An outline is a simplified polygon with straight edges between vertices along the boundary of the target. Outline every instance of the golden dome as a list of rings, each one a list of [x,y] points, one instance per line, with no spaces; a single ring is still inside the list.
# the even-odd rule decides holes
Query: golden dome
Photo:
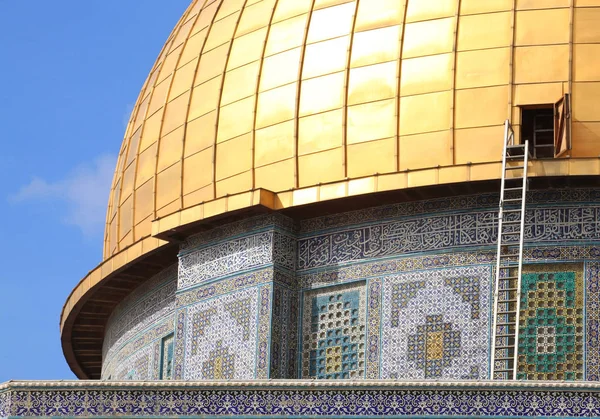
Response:
[[[518,136],[521,106],[553,103],[572,90],[573,130],[571,157],[591,157],[600,154],[600,109],[593,105],[600,91],[600,24],[600,8],[586,0],[517,0],[352,0],[194,0],[168,39],[138,98],[122,145],[109,201],[104,255],[105,259],[152,234],[152,221],[181,210],[226,196],[261,188],[276,192],[373,175],[498,161],[501,157],[504,119],[511,118]],[[413,185],[424,185],[442,181],[432,174]],[[500,176],[497,165],[487,167],[491,178]]]

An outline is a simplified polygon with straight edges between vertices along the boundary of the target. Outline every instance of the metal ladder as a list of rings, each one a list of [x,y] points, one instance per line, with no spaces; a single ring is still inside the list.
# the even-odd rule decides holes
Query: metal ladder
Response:
[[[526,195],[528,183],[527,178],[527,169],[529,157],[529,145],[527,140],[524,144],[515,144],[514,132],[508,120],[505,120],[505,129],[501,184],[498,219],[498,237],[495,282],[491,366],[491,379],[510,380],[517,380],[520,304]]]

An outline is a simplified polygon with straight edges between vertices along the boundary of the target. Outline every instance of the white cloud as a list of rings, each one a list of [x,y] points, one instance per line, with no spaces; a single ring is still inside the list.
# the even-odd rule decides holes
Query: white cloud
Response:
[[[112,155],[102,155],[90,163],[81,165],[72,170],[64,179],[53,182],[48,181],[39,177],[33,177],[30,183],[24,186],[14,195],[8,199],[13,203],[47,200],[45,201],[62,202],[66,207],[66,214],[63,220],[66,224],[77,226],[87,236],[103,230],[109,193],[116,162],[116,157]]]

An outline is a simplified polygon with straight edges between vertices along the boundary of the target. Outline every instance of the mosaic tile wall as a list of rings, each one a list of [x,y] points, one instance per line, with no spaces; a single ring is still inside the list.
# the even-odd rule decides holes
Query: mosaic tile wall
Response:
[[[518,378],[533,380],[582,380],[584,376],[584,307],[583,264],[559,264],[547,265],[527,266],[522,281],[521,311],[520,316]]]
[[[103,350],[103,358],[102,379],[120,380],[125,379],[145,380],[159,378],[160,360],[155,355],[155,349],[162,338],[174,331],[175,296],[177,280],[177,266],[173,265],[155,276],[131,293],[124,301],[119,304],[108,321]]]
[[[213,232],[208,236],[214,240],[207,240],[207,232],[193,237],[182,246],[179,257],[178,290],[182,290],[230,275],[237,274],[246,270],[255,269],[270,266],[275,266],[291,272],[295,271],[296,255],[296,239],[288,229],[287,218],[266,216],[253,218],[254,225],[247,222],[241,223],[236,223],[228,229],[222,228],[220,234]],[[240,237],[236,236],[227,236],[225,232],[244,234]],[[240,226],[247,227],[248,231],[240,231]],[[266,224],[269,220],[272,224]]]
[[[490,266],[478,266],[420,271],[387,276],[383,279],[383,307],[381,333],[381,378],[406,380],[425,379],[483,379],[488,376],[489,360],[491,270]]]
[[[302,346],[302,359],[301,378],[330,379],[361,379],[365,377],[366,359],[366,297],[365,282],[306,292],[303,297]]]
[[[297,353],[298,331],[298,320],[299,312],[298,307],[299,299],[297,290],[284,285],[275,281],[273,293],[273,306],[271,322],[271,335],[270,378],[297,378],[298,352]]]
[[[152,377],[170,379],[332,378],[441,379],[486,379],[489,373],[491,294],[496,234],[494,221],[497,196],[481,195],[393,205],[302,221],[298,227],[287,217],[272,215],[256,217],[226,225],[190,238],[181,247],[179,265],[132,294],[113,314],[105,345],[104,378]],[[593,203],[600,192],[588,190],[532,192],[526,232],[530,246],[524,250],[526,263],[534,263],[523,283],[533,287],[523,302],[537,307],[523,313],[523,324],[523,377],[530,379],[600,380],[600,262],[600,248],[594,245],[600,237],[600,207]],[[547,287],[558,274],[564,274],[575,299],[550,294]],[[566,322],[565,330],[552,327],[548,322]],[[172,363],[170,373],[162,367],[169,364],[169,352]],[[555,345],[564,341],[575,349]],[[576,269],[564,262],[580,262]],[[174,332],[166,348],[164,339]]]

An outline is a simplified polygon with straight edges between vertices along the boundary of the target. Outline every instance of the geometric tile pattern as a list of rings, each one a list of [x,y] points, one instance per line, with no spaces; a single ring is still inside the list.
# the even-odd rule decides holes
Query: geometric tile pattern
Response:
[[[449,322],[444,322],[444,316],[440,314],[426,316],[424,324],[417,326],[417,330],[415,334],[408,336],[408,342],[407,359],[415,364],[415,367],[424,371],[424,378],[441,378],[445,370],[452,367],[453,362],[461,353],[461,330],[454,330],[454,325]]]
[[[367,284],[368,290],[367,340],[366,367],[366,379],[375,379],[379,378],[380,360],[380,336],[382,308],[382,278],[373,278],[368,280]]]
[[[258,330],[259,288],[249,288],[199,302],[187,308],[187,322],[185,326],[185,346],[183,380],[199,380],[223,378],[248,379],[254,378],[257,360]],[[249,327],[250,323],[256,327]]]
[[[600,263],[595,261],[586,263],[585,270],[586,296],[586,353],[587,357],[586,362],[586,380],[591,381],[600,381]]]
[[[520,382],[511,383],[510,387],[497,383],[471,383],[463,386],[433,385],[429,382],[426,388],[419,383],[379,382],[338,384],[334,389],[324,381],[291,383],[282,388],[280,383],[248,382],[233,386],[229,383],[182,383],[174,387],[166,383],[136,386],[108,385],[102,382],[38,382],[26,383],[12,382],[0,387],[0,417],[57,418],[107,418],[116,417],[139,418],[223,417],[258,418],[308,417],[333,418],[380,418],[384,417],[421,418],[454,418],[477,417],[514,419],[528,417],[559,418],[600,417],[600,391],[591,383],[574,388],[540,386],[533,388],[523,388]]]
[[[487,379],[489,346],[489,323],[491,268],[487,266],[473,266],[413,272],[384,276],[381,333],[381,379],[413,380],[433,378],[438,379]]]
[[[311,291],[304,296],[302,377],[323,379],[364,378],[365,370],[366,322],[365,314],[366,298],[365,286],[364,282],[360,284],[332,289]]]
[[[271,230],[229,239],[192,249],[188,249],[179,253],[178,291],[191,287],[234,273],[238,274],[248,269],[275,264],[285,269],[293,270],[295,266],[295,238],[282,232]]]
[[[175,309],[175,295],[177,279],[177,272],[176,265],[172,265],[152,278],[135,290],[117,306],[108,322],[104,341],[103,352],[102,378],[116,379],[115,369],[120,368],[122,371],[124,363],[129,363],[128,359],[136,352],[148,345],[152,346],[164,336],[173,331],[173,316]],[[143,375],[144,379],[159,378],[153,373],[147,376]]]
[[[521,307],[519,334],[518,379],[541,380],[583,380],[584,370],[584,319],[582,269],[582,265],[543,265],[535,268],[536,272],[523,274],[522,280]]]
[[[485,195],[426,201],[374,208],[333,216],[303,221],[301,229],[303,234],[298,241],[298,270],[304,270],[338,265],[355,261],[465,247],[494,245],[497,235],[497,226],[494,220],[497,214],[497,195]],[[600,239],[600,229],[590,228],[600,217],[600,206],[587,202],[575,205],[563,205],[583,198],[597,196],[597,192],[563,191],[558,195],[550,193],[533,195],[526,214],[525,242],[530,243],[543,243],[565,244],[569,242],[596,241]],[[470,207],[472,210],[449,214],[450,209],[465,209]],[[560,206],[551,204],[559,199],[565,199]],[[415,213],[427,216],[414,217]]]
[[[162,339],[161,346],[161,360],[160,371],[159,375],[161,380],[168,380],[172,379],[173,375],[173,367],[174,345],[174,334],[171,334]]]
[[[277,379],[290,378],[297,378],[297,342],[298,296],[296,291],[288,288],[280,284],[276,283],[274,286],[272,318],[271,319],[271,335],[270,339],[271,345],[270,372],[269,378]]]

